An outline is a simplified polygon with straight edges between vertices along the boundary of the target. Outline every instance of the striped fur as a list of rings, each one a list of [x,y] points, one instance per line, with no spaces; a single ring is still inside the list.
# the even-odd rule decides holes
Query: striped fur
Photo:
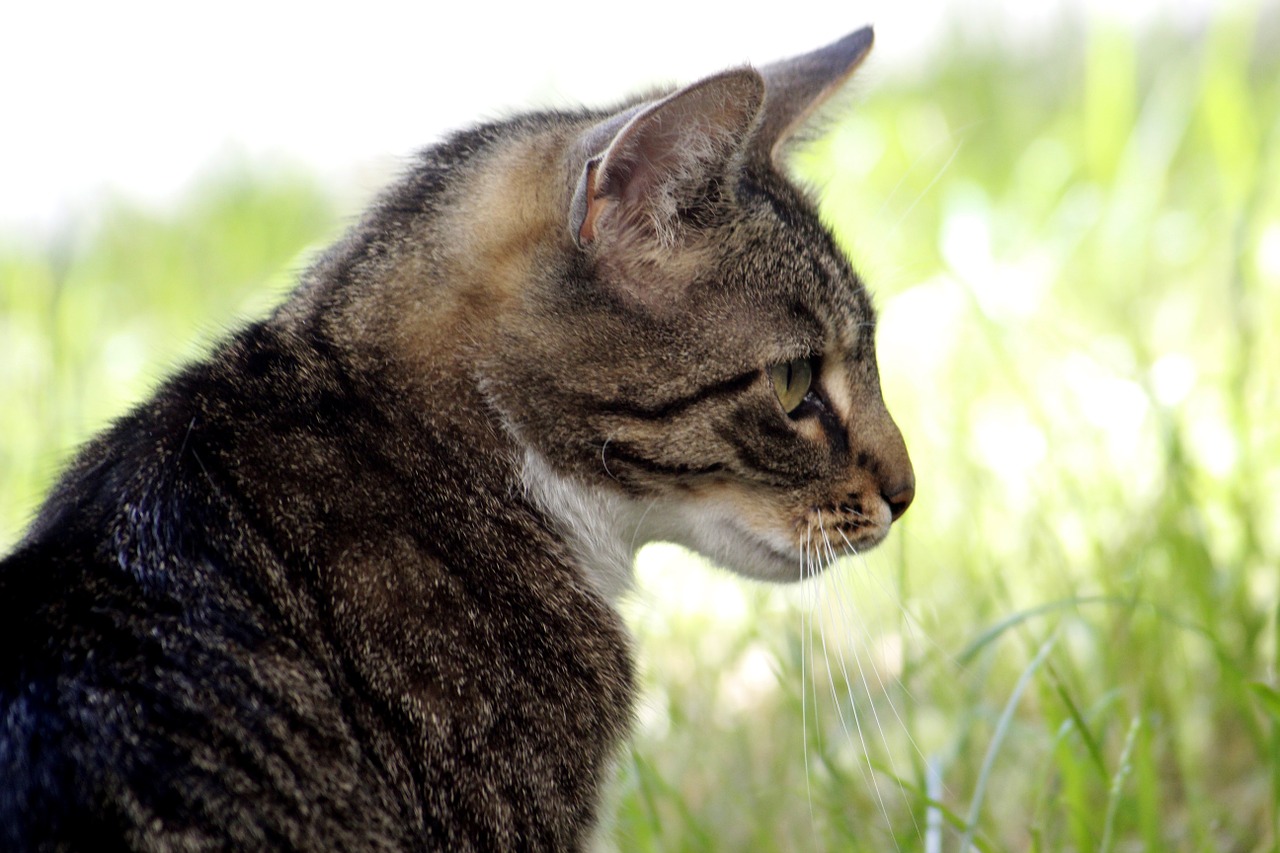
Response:
[[[806,199],[773,163],[795,133],[857,67],[871,43],[866,30],[815,53],[757,71],[743,68],[613,110],[535,113],[476,127],[430,148],[349,234],[307,271],[294,295],[271,316],[236,333],[88,445],[56,486],[26,537],[0,571],[0,848],[574,850],[589,844],[610,762],[630,725],[635,683],[629,641],[612,603],[627,588],[634,549],[653,538],[678,541],[754,578],[792,579],[808,529],[821,523],[855,547],[873,547],[910,499],[914,479],[901,437],[880,400],[869,296]],[[816,366],[814,389],[790,415],[782,410],[767,369],[803,356]]]

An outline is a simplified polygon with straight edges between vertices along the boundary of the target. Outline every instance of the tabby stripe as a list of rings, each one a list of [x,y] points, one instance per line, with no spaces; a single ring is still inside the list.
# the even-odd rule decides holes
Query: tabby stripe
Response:
[[[798,299],[793,299],[788,306],[788,313],[810,329],[820,334],[825,334],[826,326],[808,306],[805,302]]]
[[[629,400],[606,400],[594,399],[590,401],[589,407],[598,412],[628,417],[640,420],[665,420],[701,402],[715,398],[735,395],[744,392],[754,384],[761,373],[753,370],[704,387],[689,395],[681,396],[653,406],[648,406]]]
[[[730,429],[718,430],[720,437],[733,446],[739,461],[746,467],[756,473],[767,475],[771,484],[784,486],[793,485],[796,480],[794,473],[768,464],[759,454],[756,449],[746,442]]]
[[[668,464],[645,456],[635,450],[631,445],[612,441],[607,443],[602,452],[606,465],[613,460],[639,469],[648,473],[674,477],[684,477],[703,476],[721,472],[725,467],[717,462],[706,466],[695,466],[683,464]]]
[[[849,439],[847,429],[824,396],[822,409],[817,416],[834,456],[838,458],[847,458],[849,451]]]
[[[766,187],[745,172],[738,184],[739,199],[761,202],[769,207],[780,222],[789,229],[800,232],[802,241],[806,243],[818,243],[826,250],[825,254],[837,258],[844,257],[829,230],[813,219],[811,202],[793,187],[786,185],[780,187],[776,181],[768,181],[773,187]],[[774,189],[784,192],[791,197],[787,199],[779,198]]]

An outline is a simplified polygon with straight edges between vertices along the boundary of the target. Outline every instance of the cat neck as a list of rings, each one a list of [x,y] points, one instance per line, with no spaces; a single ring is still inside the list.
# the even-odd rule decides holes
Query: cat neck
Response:
[[[525,128],[497,139],[459,139],[428,152],[428,159],[381,203],[334,254],[323,260],[312,273],[313,285],[305,286],[279,315],[284,322],[327,324],[330,339],[348,342],[347,357],[365,371],[392,370],[406,406],[428,431],[449,436],[468,465],[481,464],[511,490],[520,489],[543,527],[560,537],[590,591],[613,603],[632,586],[634,554],[662,526],[652,505],[558,470],[522,438],[489,401],[486,389],[486,363],[510,315],[518,316],[529,279],[559,274],[557,252],[567,248],[569,237],[559,204],[548,202],[569,192],[562,180],[575,129],[563,123]],[[453,146],[467,147],[466,156],[451,160]],[[474,481],[466,487],[492,490],[494,485]]]
[[[423,153],[423,161],[379,202],[336,250],[318,263],[282,314],[317,318],[333,330],[332,339],[350,342],[353,355],[372,357],[376,362],[404,364],[404,379],[434,377],[446,364],[467,372],[492,346],[491,335],[526,290],[530,279],[540,274],[545,255],[568,242],[566,226],[552,200],[569,193],[559,177],[570,128],[537,126],[512,128],[510,134],[473,139],[465,134]]]
[[[551,520],[578,560],[581,572],[596,591],[611,602],[616,601],[632,587],[634,579],[633,566],[636,553],[646,541],[639,534],[645,522],[645,508],[641,503],[555,471],[547,461],[533,449],[525,449],[521,478],[526,493],[537,507]]]
[[[736,553],[736,536],[725,537],[726,518],[733,510],[708,502],[633,498],[620,491],[557,471],[537,450],[525,448],[520,480],[531,503],[551,522],[577,560],[578,571],[597,593],[613,604],[632,589],[635,582],[634,563],[639,550],[651,542],[669,542],[703,553],[721,555],[727,560],[750,560],[749,555]]]

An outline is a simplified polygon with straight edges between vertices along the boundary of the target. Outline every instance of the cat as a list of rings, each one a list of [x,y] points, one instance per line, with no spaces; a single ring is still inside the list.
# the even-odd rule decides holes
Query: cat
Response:
[[[912,501],[915,478],[902,437],[881,400],[870,297],[806,197],[784,177],[778,163],[868,54],[873,34],[864,28],[818,51],[761,68],[741,67],[604,111],[540,111],[463,130],[428,150],[339,243],[318,259],[283,305],[178,373],[79,453],[0,572],[0,848],[573,850],[589,845],[599,820],[600,793],[631,724],[636,688],[630,641],[614,605],[628,587],[635,549],[654,538],[681,543],[748,577],[784,582],[802,577],[808,544],[822,537],[841,552],[873,548]]]

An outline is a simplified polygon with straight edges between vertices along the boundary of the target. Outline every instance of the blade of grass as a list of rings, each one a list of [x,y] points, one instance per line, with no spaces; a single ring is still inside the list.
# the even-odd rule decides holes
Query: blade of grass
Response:
[[[1114,843],[1115,822],[1126,781],[1132,770],[1131,758],[1141,725],[1141,717],[1135,716],[1131,721],[1120,757],[1119,765],[1112,781],[1110,788],[1102,841],[1099,846],[1099,853],[1110,853]]]
[[[997,756],[1011,725],[1014,712],[1023,693],[1036,673],[1056,644],[1056,632],[1044,642],[1035,656],[1021,674],[1002,712],[983,760],[972,800],[960,846],[961,853],[967,853],[971,849],[989,778]]]

